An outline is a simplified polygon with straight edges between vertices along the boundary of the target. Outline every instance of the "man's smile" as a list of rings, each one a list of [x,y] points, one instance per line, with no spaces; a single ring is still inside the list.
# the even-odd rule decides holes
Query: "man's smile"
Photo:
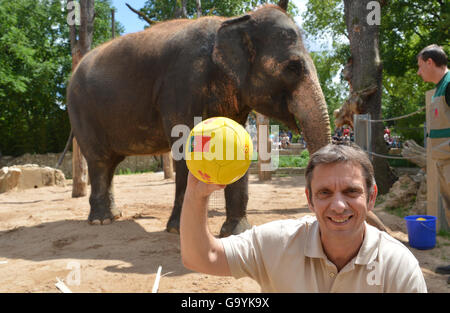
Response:
[[[335,217],[328,216],[328,219],[334,223],[334,224],[343,225],[347,224],[353,216],[354,215],[349,215],[347,216],[338,216],[340,217],[334,216]]]

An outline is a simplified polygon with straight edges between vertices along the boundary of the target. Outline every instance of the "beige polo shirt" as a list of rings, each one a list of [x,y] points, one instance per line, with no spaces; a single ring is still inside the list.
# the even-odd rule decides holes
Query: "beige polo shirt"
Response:
[[[241,234],[221,239],[232,275],[236,278],[247,276],[255,280],[260,284],[262,292],[427,292],[425,281],[417,260],[411,252],[402,244],[387,234],[365,223],[365,234],[363,243],[356,257],[338,272],[336,266],[328,260],[322,248],[318,223],[316,217],[307,216],[297,220],[281,220],[254,227]]]

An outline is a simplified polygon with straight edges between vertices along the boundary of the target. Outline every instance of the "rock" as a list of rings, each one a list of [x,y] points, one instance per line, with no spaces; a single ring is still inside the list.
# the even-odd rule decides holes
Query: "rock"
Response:
[[[45,186],[51,186],[55,185],[60,186],[65,186],[65,177],[62,171],[47,167],[40,167],[35,164],[25,164],[27,165],[22,165],[10,167],[3,167],[0,171],[0,193],[15,189],[21,190],[24,189],[37,188]]]
[[[397,180],[391,188],[386,198],[384,205],[384,207],[389,208],[398,208],[403,207],[403,208],[411,206],[411,204],[415,202],[417,192],[419,184],[412,179],[409,175],[403,175]]]
[[[21,175],[21,171],[19,168],[13,167],[3,167],[0,171],[0,193],[2,193],[13,189],[17,187],[19,183],[19,179]]]

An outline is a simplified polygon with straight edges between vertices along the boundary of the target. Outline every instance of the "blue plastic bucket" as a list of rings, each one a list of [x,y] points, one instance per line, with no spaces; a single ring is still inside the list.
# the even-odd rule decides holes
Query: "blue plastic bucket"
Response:
[[[436,243],[436,217],[428,215],[413,215],[411,216],[407,216],[405,217],[408,234],[409,243],[411,247],[422,250],[432,249]],[[425,219],[425,221],[421,220],[416,220],[419,218]]]

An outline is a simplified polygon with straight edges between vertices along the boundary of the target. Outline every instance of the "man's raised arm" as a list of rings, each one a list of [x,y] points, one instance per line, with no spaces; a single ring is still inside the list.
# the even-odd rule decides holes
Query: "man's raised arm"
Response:
[[[195,271],[213,275],[229,276],[230,272],[224,249],[220,240],[216,238],[210,233],[207,221],[207,205],[210,194],[216,190],[224,189],[224,185],[205,184],[197,179],[190,173],[189,174],[181,215],[180,228],[180,238],[182,262],[185,267]]]

